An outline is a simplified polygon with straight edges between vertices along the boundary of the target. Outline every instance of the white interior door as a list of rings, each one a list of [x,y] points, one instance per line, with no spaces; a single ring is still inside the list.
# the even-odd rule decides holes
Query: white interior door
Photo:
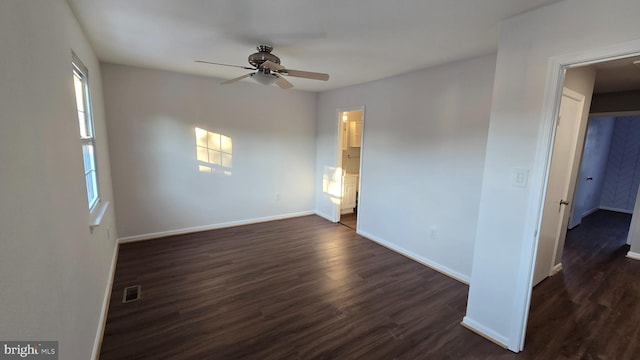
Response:
[[[560,239],[565,238],[569,219],[570,203],[574,191],[571,187],[571,179],[573,167],[579,165],[574,163],[578,146],[578,134],[585,100],[583,95],[564,87],[560,108],[554,143],[540,231],[533,285],[537,284],[552,273],[554,265],[554,260]]]

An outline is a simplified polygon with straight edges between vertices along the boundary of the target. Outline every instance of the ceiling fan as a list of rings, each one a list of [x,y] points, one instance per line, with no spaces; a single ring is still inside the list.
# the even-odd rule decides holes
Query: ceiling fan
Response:
[[[265,85],[270,85],[274,83],[283,89],[288,89],[294,86],[281,75],[317,80],[327,81],[329,78],[329,74],[297,70],[288,69],[281,65],[279,57],[271,53],[273,49],[273,46],[261,44],[255,48],[259,51],[248,56],[248,62],[254,67],[224,64],[201,60],[195,60],[195,62],[201,63],[234,67],[256,71],[251,73],[222,82],[222,84],[229,84],[250,77],[259,83]]]

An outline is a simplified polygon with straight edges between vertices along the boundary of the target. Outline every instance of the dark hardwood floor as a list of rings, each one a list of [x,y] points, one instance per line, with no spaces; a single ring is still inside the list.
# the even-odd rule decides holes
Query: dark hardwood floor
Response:
[[[523,355],[533,358],[550,359],[638,359],[640,355],[640,270],[640,262],[624,257],[629,249],[626,242],[631,216],[626,214],[606,211],[599,211],[583,219],[582,225],[568,232],[563,255],[563,271],[545,280],[534,288],[527,335]]]
[[[357,228],[357,215],[354,211],[354,213],[346,214],[341,214],[340,219],[340,223],[354,230],[358,229]]]
[[[534,291],[530,324],[524,353],[514,354],[495,345],[459,325],[466,308],[467,286],[423,266],[359,236],[351,229],[314,216],[298,218],[121,245],[100,359],[489,359],[624,358],[638,353],[638,328],[640,314],[639,287],[634,280],[640,272],[640,263],[625,259],[620,240],[624,231],[605,232],[585,231],[587,240],[567,240],[565,272],[542,282]],[[122,304],[124,286],[142,285],[141,300]],[[595,268],[581,271],[578,267],[589,264]],[[584,230],[592,219],[588,218],[579,228]],[[602,236],[604,243],[593,240]]]

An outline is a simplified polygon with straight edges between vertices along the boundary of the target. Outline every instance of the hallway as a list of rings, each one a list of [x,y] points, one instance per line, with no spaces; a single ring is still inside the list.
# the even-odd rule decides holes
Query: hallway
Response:
[[[535,350],[535,358],[602,359],[635,359],[640,349],[640,286],[637,281],[640,275],[640,262],[624,257],[629,249],[626,241],[631,215],[601,210],[585,218],[580,226],[569,231],[566,239],[563,260],[563,271],[545,280],[534,288],[524,355],[531,355]]]

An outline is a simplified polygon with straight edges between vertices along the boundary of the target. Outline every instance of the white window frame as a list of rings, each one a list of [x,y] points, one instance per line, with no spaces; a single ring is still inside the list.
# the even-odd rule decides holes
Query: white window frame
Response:
[[[95,140],[95,132],[92,113],[91,100],[88,79],[88,70],[76,55],[72,51],[73,79],[74,98],[76,99],[76,110],[78,125],[79,135],[82,147],[84,174],[89,209],[90,213],[94,212],[100,203],[100,197],[97,160]],[[82,107],[78,103],[79,97],[77,93],[76,82],[76,78],[80,80],[82,85],[81,93],[82,101]]]

